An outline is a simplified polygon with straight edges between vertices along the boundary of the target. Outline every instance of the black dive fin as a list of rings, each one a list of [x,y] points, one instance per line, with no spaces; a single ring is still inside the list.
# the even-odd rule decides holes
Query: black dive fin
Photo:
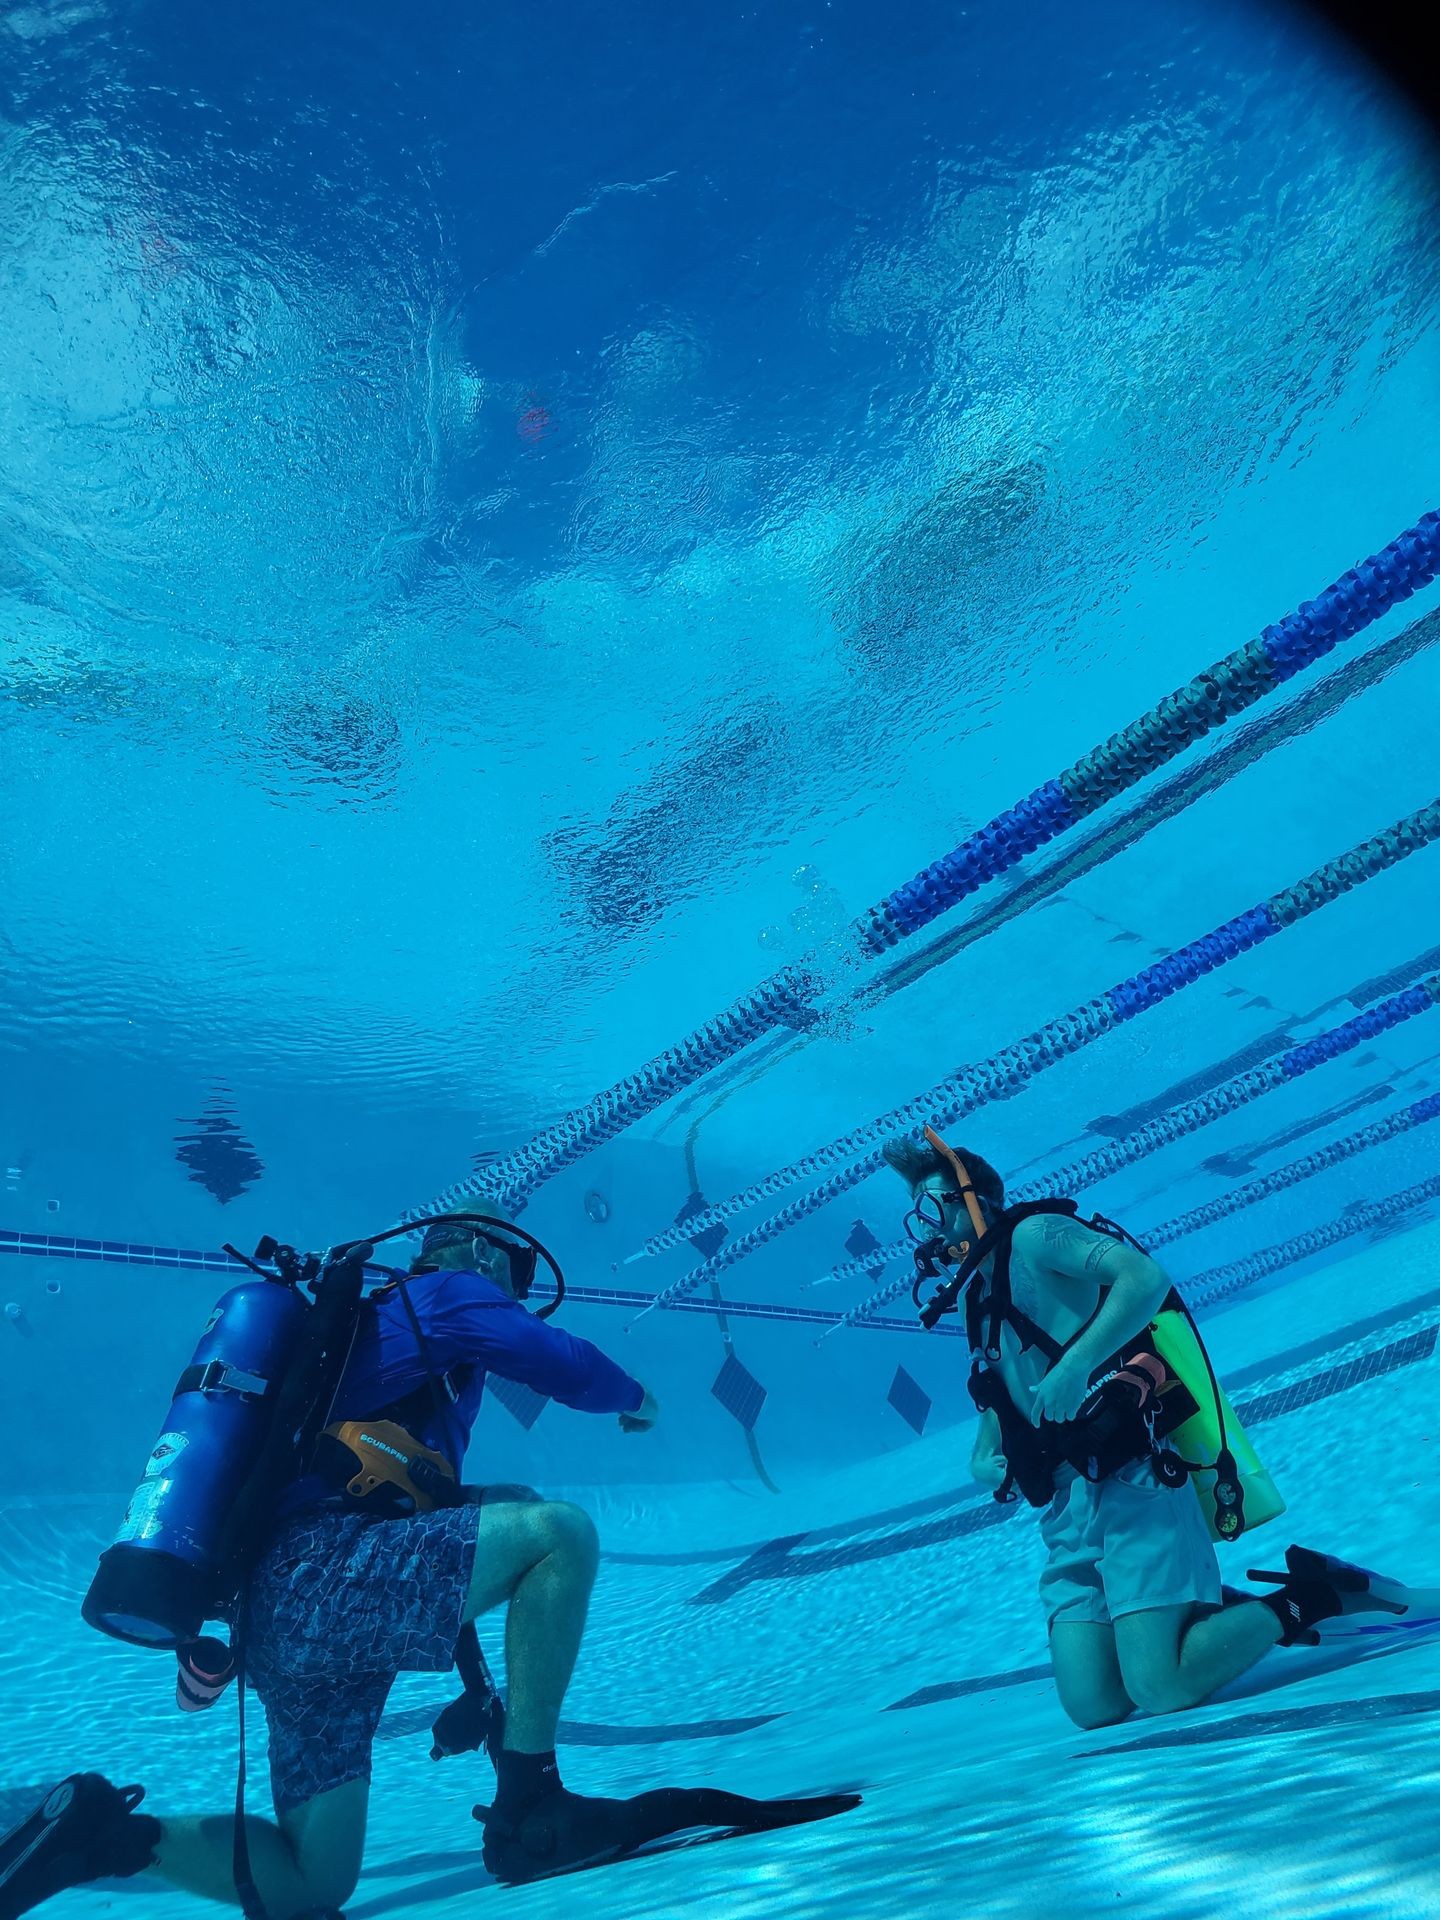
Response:
[[[832,1817],[860,1805],[859,1794],[837,1794],[787,1799],[759,1800],[713,1788],[666,1788],[640,1794],[623,1803],[630,1814],[625,1852],[631,1852],[657,1839],[699,1828],[722,1828],[735,1835],[769,1831]]]
[[[1376,1612],[1403,1616],[1410,1608],[1416,1595],[1401,1582],[1334,1556],[1293,1544],[1285,1550],[1286,1573],[1250,1569],[1248,1577],[1283,1585],[1293,1582],[1304,1582],[1328,1588],[1335,1597],[1337,1613],[1344,1614]]]
[[[849,1793],[779,1800],[757,1800],[712,1788],[663,1788],[626,1799],[594,1799],[571,1794],[560,1788],[513,1825],[497,1819],[490,1808],[476,1806],[474,1817],[485,1822],[484,1864],[501,1884],[520,1884],[586,1870],[623,1859],[755,1834],[829,1818],[860,1805],[860,1795]]]

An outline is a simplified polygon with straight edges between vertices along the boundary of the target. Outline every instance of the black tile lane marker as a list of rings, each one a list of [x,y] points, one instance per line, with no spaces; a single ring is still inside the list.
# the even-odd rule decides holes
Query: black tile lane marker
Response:
[[[796,1535],[795,1540],[823,1541],[849,1539],[858,1533],[959,1506],[984,1504],[989,1499],[971,1483],[919,1499]],[[602,1559],[617,1564],[644,1566],[682,1566],[731,1563],[744,1556],[759,1553],[777,1542],[760,1542],[752,1546],[740,1545],[670,1552],[602,1551]]]
[[[590,1747],[638,1746],[736,1736],[759,1728],[785,1716],[779,1712],[753,1716],[724,1718],[687,1723],[622,1726],[561,1720],[557,1734],[560,1744]],[[386,1715],[377,1736],[384,1739],[407,1737],[428,1732],[439,1710],[439,1704],[407,1708]]]
[[[809,1577],[963,1538],[1010,1519],[1017,1509],[987,1500],[984,1505],[972,1506],[922,1526],[874,1538],[848,1541],[800,1555],[793,1550],[814,1537],[806,1533],[779,1538],[762,1546],[738,1566],[693,1597],[691,1604],[722,1604],[756,1581]]]
[[[1232,1398],[1238,1390],[1272,1377],[1278,1372],[1330,1357],[1339,1351],[1385,1329],[1402,1324],[1440,1306],[1440,1288],[1435,1288],[1416,1298],[1350,1323],[1343,1327],[1299,1345],[1269,1359],[1226,1371],[1226,1384]]]
[[[1083,1751],[1074,1757],[1100,1759],[1119,1754],[1220,1743],[1290,1733],[1315,1733],[1371,1722],[1440,1712],[1440,1689],[1307,1705],[1299,1708],[1240,1714],[1200,1724],[1189,1722],[1126,1741]]]
[[[1037,1682],[1048,1682],[1051,1678],[1051,1666],[1046,1663],[1001,1673],[927,1686],[892,1704],[885,1711],[892,1712]]]
[[[796,1550],[820,1536],[801,1532],[766,1542],[692,1598],[691,1604],[722,1605],[754,1582],[806,1577],[967,1537],[1014,1516],[1020,1505],[1001,1506],[982,1496],[982,1502],[923,1525],[859,1541],[852,1536],[885,1523],[880,1515],[856,1521],[843,1531],[839,1544],[802,1554]],[[1434,1352],[1440,1330],[1432,1326],[1274,1391],[1236,1402],[1236,1414],[1250,1428],[1427,1358]],[[1347,1344],[1343,1330],[1326,1344],[1333,1353]],[[1270,1374],[1281,1370],[1272,1363]]]
[[[1307,1406],[1369,1380],[1384,1375],[1427,1358],[1434,1352],[1440,1330],[1432,1325],[1383,1348],[1356,1356],[1348,1361],[1274,1391],[1257,1396],[1236,1406],[1238,1415],[1248,1427]]]

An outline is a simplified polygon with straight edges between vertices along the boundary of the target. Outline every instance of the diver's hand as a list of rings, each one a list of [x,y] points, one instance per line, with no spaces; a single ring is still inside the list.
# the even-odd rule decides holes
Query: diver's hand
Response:
[[[1089,1370],[1083,1358],[1077,1359],[1073,1351],[1062,1356],[1040,1382],[1034,1393],[1031,1409],[1032,1422],[1037,1426],[1044,1420],[1063,1422],[1073,1418],[1089,1394]]]
[[[622,1412],[619,1416],[619,1425],[624,1432],[639,1432],[651,1430],[658,1420],[659,1412],[658,1404],[650,1390],[646,1388],[640,1406],[632,1412]]]

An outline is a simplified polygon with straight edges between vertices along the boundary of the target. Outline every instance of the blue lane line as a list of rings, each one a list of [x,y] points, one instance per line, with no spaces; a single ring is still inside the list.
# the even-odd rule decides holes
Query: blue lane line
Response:
[[[110,1264],[209,1272],[242,1277],[251,1270],[225,1253],[0,1229],[0,1254],[94,1261]],[[778,1322],[797,1323],[827,1329],[840,1324],[841,1312],[786,1304],[686,1298],[666,1305],[674,1310],[713,1317],[721,1315]],[[657,1296],[642,1291],[573,1286],[566,1291],[573,1302],[636,1311],[655,1306]],[[918,1334],[924,1332],[916,1318],[877,1318],[867,1323],[871,1329],[892,1333]],[[960,1337],[960,1328],[944,1327],[936,1330],[941,1337]]]
[[[248,1271],[243,1264],[222,1253],[130,1243],[0,1229],[0,1253],[63,1259],[95,1260],[111,1263],[242,1274]]]

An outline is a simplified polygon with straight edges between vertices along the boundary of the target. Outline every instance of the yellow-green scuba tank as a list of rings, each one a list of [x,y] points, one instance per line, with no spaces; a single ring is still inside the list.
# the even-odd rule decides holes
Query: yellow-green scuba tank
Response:
[[[1166,1440],[1185,1461],[1213,1539],[1228,1542],[1285,1512],[1285,1502],[1251,1444],[1214,1372],[1208,1355],[1188,1313],[1173,1294],[1151,1324],[1152,1345],[1176,1383],[1159,1392],[1162,1408],[1168,1394],[1183,1389],[1194,1403],[1194,1410],[1175,1425],[1166,1424]]]

